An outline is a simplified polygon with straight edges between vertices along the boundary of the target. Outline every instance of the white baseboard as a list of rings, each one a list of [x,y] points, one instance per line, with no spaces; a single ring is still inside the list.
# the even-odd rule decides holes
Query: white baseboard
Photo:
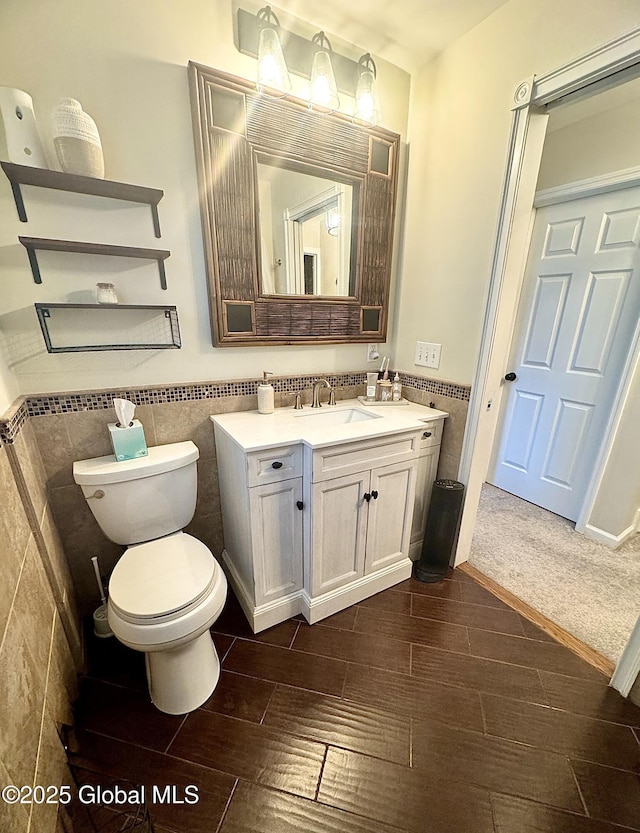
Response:
[[[228,555],[225,549],[222,556],[227,576],[254,633],[260,632],[303,612],[302,591],[299,590],[263,605],[255,606],[249,592]]]
[[[407,557],[384,569],[363,577],[343,587],[337,588],[320,596],[312,598],[303,590],[302,594],[303,608],[302,613],[310,624],[317,622],[390,587],[410,577],[412,570],[412,563]]]
[[[638,510],[634,518],[634,523],[617,536],[599,528],[589,524],[585,525],[583,534],[588,538],[604,545],[612,549],[617,548],[638,531],[640,523],[640,510]]]
[[[297,591],[294,593],[290,594],[275,601],[255,608],[249,619],[254,633],[258,633],[266,629],[289,619],[299,614],[304,612],[304,607],[302,591]]]
[[[299,614],[303,614],[309,623],[312,624],[395,585],[411,576],[413,563],[408,557],[374,573],[317,597],[312,598],[303,590],[296,591],[266,604],[255,606],[251,594],[238,573],[226,550],[223,550],[222,557],[225,573],[254,632],[257,633]]]

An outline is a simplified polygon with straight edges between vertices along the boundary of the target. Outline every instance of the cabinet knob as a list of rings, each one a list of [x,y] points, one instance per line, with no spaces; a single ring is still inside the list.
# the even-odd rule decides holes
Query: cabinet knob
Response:
[[[425,431],[422,436],[424,437],[422,438],[427,438],[432,436],[432,432],[430,431]]]
[[[363,498],[364,496],[364,500],[368,503],[371,499],[371,494],[369,493],[364,493]]]
[[[271,464],[273,469],[278,469],[282,468],[283,464],[283,463],[279,461],[275,461]]]
[[[377,500],[379,494],[377,490],[372,490],[371,495],[374,500]]]
[[[299,510],[303,510],[304,506],[304,505],[303,501],[299,500],[296,503],[296,505]]]

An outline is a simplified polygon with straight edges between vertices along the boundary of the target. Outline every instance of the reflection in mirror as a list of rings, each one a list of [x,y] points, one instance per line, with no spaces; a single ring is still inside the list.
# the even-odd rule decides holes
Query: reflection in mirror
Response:
[[[263,295],[275,295],[354,296],[355,289],[354,227],[357,227],[357,200],[358,186],[336,181],[328,177],[283,167],[280,160],[267,159],[257,164],[261,252],[261,291]]]

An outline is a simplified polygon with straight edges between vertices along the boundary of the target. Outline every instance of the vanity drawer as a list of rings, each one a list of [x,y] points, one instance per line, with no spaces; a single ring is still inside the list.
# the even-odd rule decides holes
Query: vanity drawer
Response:
[[[302,475],[302,447],[297,444],[250,453],[247,456],[247,481],[249,487],[267,483],[282,481]]]
[[[313,482],[318,482],[370,469],[416,458],[418,454],[421,432],[398,434],[358,442],[342,444],[318,449],[313,452]]]
[[[425,427],[420,436],[420,448],[422,449],[441,444],[444,421],[442,418],[425,423]]]

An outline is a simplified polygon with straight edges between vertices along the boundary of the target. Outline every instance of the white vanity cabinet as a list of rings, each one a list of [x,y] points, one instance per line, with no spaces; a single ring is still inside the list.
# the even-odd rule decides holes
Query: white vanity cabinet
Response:
[[[436,478],[444,423],[444,418],[427,422],[420,438],[420,448],[417,467],[415,498],[412,523],[409,555],[412,560],[416,560],[420,557],[425,532],[432,487]]]
[[[312,623],[410,576],[411,565],[408,559],[410,533],[415,491],[419,435],[414,432],[381,439],[319,449],[312,453],[311,485],[305,488],[309,505],[305,533],[305,558],[309,582],[306,588],[305,616]]]
[[[261,630],[300,612],[298,598],[303,579],[303,507],[302,448],[300,444],[246,453],[222,431],[215,430],[225,547],[224,559],[237,593],[254,631]],[[257,618],[254,611],[263,611]]]
[[[410,545],[422,537],[426,515],[425,489],[435,477],[444,413],[417,406],[357,413],[359,405],[342,403],[330,411],[326,408],[314,414],[289,410],[266,415],[249,412],[212,416],[215,432],[225,549],[222,555],[227,575],[255,633],[301,613],[311,624],[408,578],[411,574]],[[340,408],[351,413],[340,415]]]
[[[310,501],[312,508],[309,520],[312,525],[309,532],[311,558],[309,565],[311,584],[311,595],[325,593],[364,576],[366,536],[369,507],[364,498],[370,488],[370,472],[360,472],[313,485]]]

